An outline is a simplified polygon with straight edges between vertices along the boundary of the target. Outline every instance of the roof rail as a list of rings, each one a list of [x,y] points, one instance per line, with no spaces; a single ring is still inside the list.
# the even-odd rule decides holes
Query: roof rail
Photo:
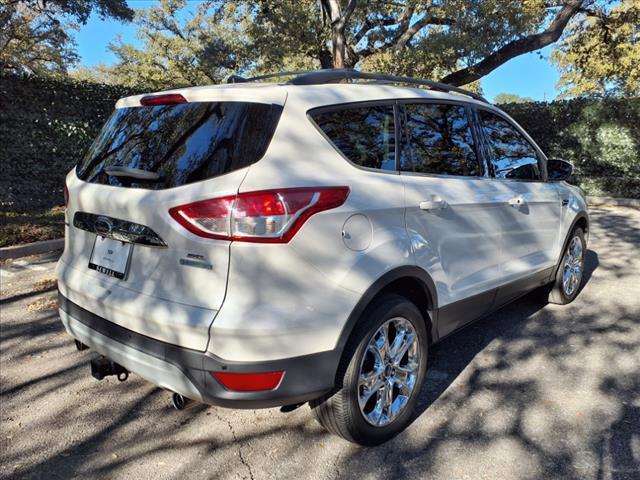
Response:
[[[286,83],[293,85],[314,85],[339,82],[343,80],[372,80],[378,82],[403,84],[425,86],[433,90],[445,92],[452,92],[467,96],[479,101],[486,103],[490,103],[482,96],[474,92],[440,82],[403,76],[391,75],[380,73],[371,73],[358,71],[354,69],[324,69],[322,70],[312,70],[286,71],[247,78],[236,75],[232,75],[226,79],[226,83],[241,83],[257,81],[270,78],[276,78],[290,76],[295,76]]]
[[[284,71],[280,72],[261,75],[253,77],[246,78],[239,75],[232,74],[225,79],[225,83],[231,84],[236,83],[244,83],[258,81],[271,78],[277,78],[289,76],[299,76],[314,73],[319,71],[317,70],[297,70],[295,71]]]
[[[464,95],[485,103],[489,103],[484,97],[474,92],[440,82],[409,77],[375,73],[362,72],[352,69],[329,69],[325,70],[319,70],[309,73],[302,74],[290,80],[288,83],[295,85],[309,85],[338,82],[342,80],[359,79],[379,81],[387,83],[396,83],[425,86],[433,90],[448,92],[453,92]]]

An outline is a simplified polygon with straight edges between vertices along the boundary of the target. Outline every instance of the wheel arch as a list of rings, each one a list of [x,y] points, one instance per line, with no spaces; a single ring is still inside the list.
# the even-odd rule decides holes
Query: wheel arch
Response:
[[[389,271],[377,279],[366,291],[351,312],[340,335],[337,347],[341,352],[350,338],[356,324],[359,319],[371,303],[382,295],[389,293],[396,293],[409,299],[418,307],[425,320],[430,343],[433,339],[435,323],[434,313],[437,309],[437,292],[433,280],[425,270],[416,266],[402,266]]]
[[[589,224],[589,219],[588,214],[584,211],[580,211],[573,220],[570,226],[565,235],[565,238],[557,260],[553,275],[550,280],[556,278],[564,253],[565,252],[569,242],[572,234],[574,230],[578,227],[582,228],[585,235],[588,239],[590,225]]]

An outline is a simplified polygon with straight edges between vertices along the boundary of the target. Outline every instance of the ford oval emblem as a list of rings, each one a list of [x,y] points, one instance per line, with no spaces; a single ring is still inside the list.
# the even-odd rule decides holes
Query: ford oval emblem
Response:
[[[97,235],[105,236],[111,233],[113,228],[113,224],[109,218],[101,216],[95,220],[94,225],[94,230]]]

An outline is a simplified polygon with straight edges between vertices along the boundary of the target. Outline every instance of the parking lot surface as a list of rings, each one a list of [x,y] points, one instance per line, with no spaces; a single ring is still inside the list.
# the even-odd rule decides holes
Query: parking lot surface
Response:
[[[141,479],[188,478],[311,478],[316,479],[355,478],[530,479],[548,478],[591,479],[640,479],[640,210],[618,208],[593,210],[584,290],[570,306],[545,305],[534,292],[458,333],[431,349],[429,373],[419,401],[419,414],[408,429],[386,445],[364,449],[327,434],[316,422],[307,405],[285,415],[277,409],[236,411],[196,404],[181,412],[170,408],[170,395],[134,375],[122,384],[112,377],[99,382],[90,377],[89,360],[95,352],[77,352],[56,315],[55,254],[4,262],[0,267],[1,296],[0,305],[0,478],[130,478]]]

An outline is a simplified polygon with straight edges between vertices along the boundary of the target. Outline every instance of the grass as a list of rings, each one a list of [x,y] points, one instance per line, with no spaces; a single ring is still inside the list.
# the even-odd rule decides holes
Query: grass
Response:
[[[59,238],[64,237],[64,206],[57,206],[44,211],[32,212],[24,212],[0,211],[0,247],[29,243],[37,241]]]

